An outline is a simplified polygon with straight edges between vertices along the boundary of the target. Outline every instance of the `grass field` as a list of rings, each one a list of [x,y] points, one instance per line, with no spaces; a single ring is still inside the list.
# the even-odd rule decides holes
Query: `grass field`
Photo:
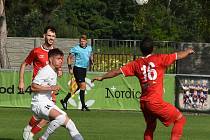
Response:
[[[141,112],[131,111],[110,111],[92,110],[89,112],[82,112],[78,110],[68,110],[67,112],[69,116],[73,119],[75,123],[86,140],[142,140],[145,126],[143,116]],[[31,115],[30,109],[26,108],[0,108],[0,140],[22,140],[22,130],[27,123],[29,118]],[[209,140],[210,128],[209,130],[210,122],[210,116],[206,115],[187,115],[187,123],[184,129],[184,135],[182,140]],[[167,128],[163,126],[159,121],[155,134],[154,139],[157,140],[170,140],[170,133],[171,127]],[[59,128],[48,140],[66,140],[70,139],[70,138],[67,132],[64,128]],[[37,139],[43,132],[42,130],[34,139]]]

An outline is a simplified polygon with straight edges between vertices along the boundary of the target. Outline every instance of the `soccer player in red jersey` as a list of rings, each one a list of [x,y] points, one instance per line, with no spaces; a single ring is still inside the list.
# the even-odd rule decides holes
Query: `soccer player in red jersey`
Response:
[[[120,68],[121,69],[112,70],[101,76],[93,78],[92,81],[93,83],[95,80],[100,81],[117,76],[121,74],[125,76],[136,76],[139,80],[142,91],[142,94],[140,98],[140,103],[142,112],[143,112],[146,123],[146,129],[144,133],[144,140],[153,140],[153,134],[155,130],[157,123],[158,118],[167,128],[170,124],[174,124],[171,133],[171,140],[180,140],[183,132],[183,127],[186,121],[186,119],[180,111],[174,106],[168,103],[163,100],[163,85],[164,73],[166,68],[177,60],[182,59],[186,57],[194,52],[192,48],[189,48],[183,51],[178,52],[171,54],[152,54],[153,50],[153,42],[151,38],[145,37],[141,43],[140,49],[141,49],[143,55],[144,56],[136,60],[132,61],[125,65]]]
[[[47,26],[44,30],[44,35],[43,33],[44,41],[46,41],[42,45],[31,50],[31,51],[25,60],[21,65],[20,67],[19,80],[19,91],[23,93],[24,91],[24,73],[26,66],[31,65],[33,62],[33,77],[32,79],[36,76],[39,70],[48,64],[48,54],[49,50],[53,49],[56,36],[56,30],[55,28],[51,26]],[[37,123],[38,123],[33,115],[30,120],[28,125],[24,128],[23,137],[25,140],[30,131],[34,134],[38,133],[41,129],[44,126],[49,122],[45,120],[40,121],[38,125]],[[52,99],[55,103],[55,93],[53,93],[52,95]],[[61,73],[61,69],[58,70],[58,75],[60,76],[62,72]]]

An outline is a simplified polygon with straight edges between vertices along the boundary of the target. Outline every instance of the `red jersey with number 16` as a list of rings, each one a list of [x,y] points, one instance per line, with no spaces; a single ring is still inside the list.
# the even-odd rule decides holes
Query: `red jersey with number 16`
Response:
[[[48,64],[48,54],[49,50],[44,49],[41,45],[40,47],[34,48],[30,53],[25,60],[25,62],[30,65],[31,65],[32,62],[33,64],[33,79],[36,76],[39,70]]]
[[[125,65],[120,68],[124,76],[136,76],[139,80],[142,91],[141,100],[148,101],[152,99],[161,99],[162,101],[163,91],[163,81],[165,69],[171,64],[174,63],[177,57],[177,54],[175,53],[173,54],[151,54],[145,57],[142,57]]]

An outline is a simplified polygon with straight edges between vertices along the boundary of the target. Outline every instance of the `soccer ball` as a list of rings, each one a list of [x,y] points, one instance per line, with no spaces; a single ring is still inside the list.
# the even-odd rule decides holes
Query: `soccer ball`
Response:
[[[138,5],[141,5],[149,3],[148,2],[148,0],[135,0]]]

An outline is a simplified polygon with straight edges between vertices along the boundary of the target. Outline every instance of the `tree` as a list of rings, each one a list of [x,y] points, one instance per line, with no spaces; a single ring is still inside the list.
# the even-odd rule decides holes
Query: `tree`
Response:
[[[201,22],[199,24],[201,28],[201,32],[202,38],[206,41],[204,42],[209,42],[210,44],[210,7],[209,9],[210,5],[210,1],[208,0],[200,0],[200,1],[202,5],[202,14],[201,18],[202,18]]]
[[[5,9],[5,0],[0,0],[0,64],[1,68],[9,68],[8,63],[8,59],[6,51],[6,46],[7,30],[6,22]]]
[[[136,39],[136,32],[135,34],[133,23],[138,10],[137,8],[137,4],[135,4],[133,0],[100,0],[103,1],[106,3],[108,8],[107,9],[104,16],[108,19],[113,22],[113,25],[111,29],[113,30],[112,38],[119,39]]]
[[[205,30],[201,31],[204,26],[207,30],[207,21],[205,17],[202,13],[202,9],[204,9],[199,1],[195,0],[171,0],[169,5],[169,1],[159,0],[150,0],[148,3],[142,6],[139,6],[139,14],[136,16],[134,24],[136,29],[137,30],[142,34],[149,34],[149,35],[154,37],[155,40],[161,40],[184,41],[204,41],[202,34]],[[209,12],[204,12],[209,16]]]
[[[210,0],[149,0],[147,4],[143,5],[137,5],[134,0],[38,0],[6,0],[6,11],[8,36],[24,36],[28,37],[41,35],[45,26],[50,24],[55,26],[57,30],[57,37],[77,38],[80,34],[85,33],[92,38],[102,38],[125,39],[141,39],[143,36],[148,35],[152,36],[156,40],[188,41],[205,41],[210,42],[210,16],[209,12]]]
[[[63,0],[38,0],[40,1],[34,0],[6,0],[6,5],[7,11],[6,15],[9,20],[7,21],[8,27],[8,34],[11,36],[17,36],[22,37],[20,36],[32,37],[36,37],[41,35],[45,26],[50,24],[53,18],[51,14],[63,5]]]

